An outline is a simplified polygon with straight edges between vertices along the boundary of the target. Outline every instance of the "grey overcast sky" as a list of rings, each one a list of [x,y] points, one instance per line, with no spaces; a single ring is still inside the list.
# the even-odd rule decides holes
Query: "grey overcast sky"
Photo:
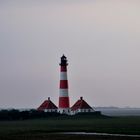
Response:
[[[113,106],[124,107],[128,106],[133,107],[140,107],[140,0],[57,0],[0,0],[0,108],[7,108],[11,107],[16,108],[37,108],[47,97],[51,97],[52,101],[58,106],[59,86],[59,66],[60,58],[63,53],[68,57],[69,64],[68,68],[69,90],[70,102],[71,106],[81,95],[91,106]]]

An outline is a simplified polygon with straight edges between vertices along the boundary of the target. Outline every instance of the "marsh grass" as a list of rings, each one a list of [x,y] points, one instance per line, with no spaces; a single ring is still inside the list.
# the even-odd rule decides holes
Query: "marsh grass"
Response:
[[[56,117],[44,119],[21,120],[19,121],[1,121],[0,124],[0,140],[4,139],[5,140],[12,139],[10,140],[17,139],[23,140],[27,139],[42,140],[47,139],[63,139],[64,136],[66,140],[72,137],[78,137],[81,139],[85,137],[83,136],[75,136],[71,135],[67,136],[62,135],[54,134],[54,132],[93,132],[121,134],[140,135],[140,117],[112,117],[114,118],[107,117],[103,117],[99,118],[90,116],[74,117],[67,117],[65,116],[61,117]],[[86,136],[87,139],[91,139],[91,137],[91,136],[90,136]],[[92,136],[92,137],[95,137],[96,136]],[[97,135],[96,138],[98,137]]]

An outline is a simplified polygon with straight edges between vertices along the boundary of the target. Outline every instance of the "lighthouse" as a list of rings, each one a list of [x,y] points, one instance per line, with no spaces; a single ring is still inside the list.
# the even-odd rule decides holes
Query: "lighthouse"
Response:
[[[67,71],[67,65],[68,67],[67,59],[64,54],[61,58],[60,67],[60,80],[59,95],[59,103],[58,112],[62,114],[70,114],[70,108],[69,99],[68,90],[68,86]]]
[[[67,62],[67,58],[64,54],[61,58],[60,65],[59,63],[60,67],[60,77],[59,94],[59,101],[58,108],[50,99],[50,97],[49,96],[47,101],[46,99],[37,109],[38,111],[51,112],[57,112],[61,114],[74,115],[80,113],[93,113],[97,114],[101,112],[99,112],[94,110],[83,98],[84,97],[80,97],[80,98],[71,108],[70,105],[69,101],[68,86],[67,69],[68,64]]]

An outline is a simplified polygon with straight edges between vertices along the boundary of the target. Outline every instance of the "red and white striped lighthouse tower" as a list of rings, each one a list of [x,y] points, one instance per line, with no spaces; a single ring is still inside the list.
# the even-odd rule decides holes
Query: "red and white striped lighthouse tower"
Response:
[[[68,62],[67,64],[67,59],[64,55],[61,57],[60,70],[60,82],[59,97],[59,107],[58,111],[61,113],[68,114],[70,114],[70,107],[69,102],[68,87],[67,72],[67,68]]]

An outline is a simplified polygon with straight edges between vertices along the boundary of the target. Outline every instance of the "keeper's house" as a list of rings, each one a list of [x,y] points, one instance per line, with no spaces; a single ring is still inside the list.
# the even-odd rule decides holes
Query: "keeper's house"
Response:
[[[81,98],[71,107],[71,115],[77,114],[78,113],[91,112],[95,112],[94,109],[90,106],[88,104],[84,99],[83,101],[83,97],[79,97]]]
[[[39,111],[50,112],[57,112],[58,108],[50,99],[50,97],[48,97],[48,100],[46,100],[39,106],[37,110]]]

